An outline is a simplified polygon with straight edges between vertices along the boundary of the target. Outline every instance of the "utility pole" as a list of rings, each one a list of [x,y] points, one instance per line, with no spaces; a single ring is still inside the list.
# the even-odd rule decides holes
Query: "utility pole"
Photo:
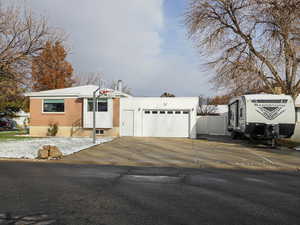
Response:
[[[96,141],[96,114],[97,100],[96,93],[101,89],[100,87],[94,91],[93,94],[93,142],[95,145]]]

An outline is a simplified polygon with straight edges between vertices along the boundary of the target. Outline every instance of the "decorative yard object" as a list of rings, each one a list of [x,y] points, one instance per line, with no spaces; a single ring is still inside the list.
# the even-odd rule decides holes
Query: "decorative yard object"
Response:
[[[38,157],[36,158],[41,159],[61,159],[63,155],[61,151],[57,148],[59,147],[48,145],[46,145],[42,147],[43,148],[38,151]]]

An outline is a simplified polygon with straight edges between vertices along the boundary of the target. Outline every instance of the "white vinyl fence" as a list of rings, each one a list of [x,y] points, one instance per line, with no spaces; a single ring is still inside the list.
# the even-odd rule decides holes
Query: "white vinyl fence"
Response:
[[[197,117],[197,134],[199,135],[203,134],[201,135],[229,135],[228,131],[227,130],[227,115],[221,115],[219,116],[201,116]]]

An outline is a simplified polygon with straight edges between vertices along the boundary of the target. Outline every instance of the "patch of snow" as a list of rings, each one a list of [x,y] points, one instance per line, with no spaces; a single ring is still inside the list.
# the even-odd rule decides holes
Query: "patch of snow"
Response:
[[[96,139],[96,144],[94,144],[92,138],[62,138],[55,137],[51,138],[42,138],[32,139],[13,141],[1,142],[0,147],[0,158],[22,158],[35,159],[38,154],[38,150],[45,145],[51,145],[55,146],[59,148],[63,155],[68,155],[91,147],[95,145],[98,145],[103,143],[112,141],[114,139],[109,137],[99,138]]]

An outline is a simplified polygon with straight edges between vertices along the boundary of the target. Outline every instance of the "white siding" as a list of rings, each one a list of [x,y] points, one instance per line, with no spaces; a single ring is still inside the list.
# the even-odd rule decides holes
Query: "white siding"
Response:
[[[108,99],[108,111],[106,112],[96,112],[96,128],[112,128],[113,126],[113,101],[112,99]],[[84,128],[93,128],[93,112],[88,112],[88,105],[87,107],[88,99],[86,98],[84,99],[83,120]]]

